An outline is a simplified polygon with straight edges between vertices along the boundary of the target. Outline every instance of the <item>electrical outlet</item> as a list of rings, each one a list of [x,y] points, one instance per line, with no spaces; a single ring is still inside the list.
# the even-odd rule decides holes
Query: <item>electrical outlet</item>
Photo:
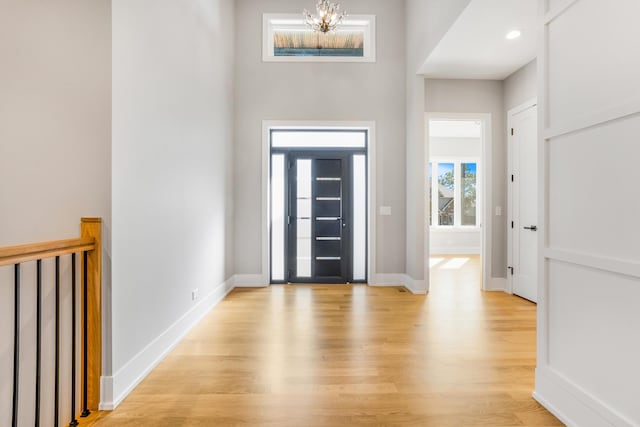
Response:
[[[199,289],[196,289],[192,290],[192,301],[195,301],[199,299]]]

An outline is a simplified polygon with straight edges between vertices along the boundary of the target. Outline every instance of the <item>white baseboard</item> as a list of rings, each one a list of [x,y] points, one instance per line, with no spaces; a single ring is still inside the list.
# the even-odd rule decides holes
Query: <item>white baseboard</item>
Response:
[[[430,252],[433,256],[442,255],[481,255],[481,247],[457,247],[443,246],[441,247],[433,246],[430,248]]]
[[[534,398],[568,427],[600,427],[604,426],[627,427],[637,427],[638,425],[625,418],[608,405],[594,397],[553,370],[546,368],[536,368],[536,389],[533,394]]]
[[[269,279],[261,274],[238,274],[233,276],[234,283],[235,287],[269,287]]]
[[[409,290],[412,294],[426,294],[427,292],[425,281],[412,279],[409,275],[402,273],[394,273],[392,274],[379,274],[375,275],[375,280],[369,283],[370,286],[403,286]]]
[[[486,291],[497,291],[508,292],[508,282],[506,278],[490,277],[486,280],[489,282],[485,284],[484,289]]]
[[[122,367],[112,376],[101,376],[101,400],[99,410],[114,410],[134,388],[147,376],[202,318],[215,306],[224,299],[227,294],[234,288],[234,280],[231,278],[220,285],[193,307]]]
[[[426,280],[418,280],[414,279],[407,275],[406,276],[406,281],[405,286],[411,293],[415,294],[419,294],[423,295],[428,293],[426,286]]]
[[[402,273],[395,274],[376,274],[373,281],[372,279],[369,284],[371,286],[404,286],[406,279],[406,275]]]

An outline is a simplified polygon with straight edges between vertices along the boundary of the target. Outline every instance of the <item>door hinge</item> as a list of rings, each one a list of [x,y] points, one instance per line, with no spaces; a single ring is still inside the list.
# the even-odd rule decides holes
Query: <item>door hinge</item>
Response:
[[[514,176],[512,173],[511,178],[511,182],[514,182]]]
[[[513,137],[514,133],[514,128],[511,128],[511,134]]]
[[[511,221],[511,227],[513,230],[514,226],[514,221]]]

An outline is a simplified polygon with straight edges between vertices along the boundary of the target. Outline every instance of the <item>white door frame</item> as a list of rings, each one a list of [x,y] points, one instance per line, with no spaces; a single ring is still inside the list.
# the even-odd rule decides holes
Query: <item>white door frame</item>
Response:
[[[512,212],[513,214],[513,186],[510,177],[513,171],[513,148],[512,150],[514,136],[511,132],[514,120],[514,116],[524,111],[537,105],[537,98],[533,98],[509,110],[507,116],[507,150],[508,168],[507,175],[508,179],[507,186],[508,191],[507,196],[507,256],[508,266],[513,267],[514,233],[514,229],[510,227],[510,222],[513,221]],[[513,295],[513,276],[511,272],[507,272],[507,292]]]
[[[425,114],[425,145],[423,182],[428,182],[430,154],[430,133],[429,124],[430,120],[476,120],[481,122],[483,131],[480,180],[481,207],[478,212],[480,216],[481,234],[482,289],[486,291],[497,290],[503,290],[503,285],[495,284],[491,274],[492,264],[492,171],[492,148],[493,144],[492,133],[492,116],[488,113],[452,113],[430,112]],[[425,234],[424,245],[425,260],[424,265],[424,275],[426,283],[430,273],[429,259],[430,255],[430,231],[428,215],[431,204],[427,190],[423,194]]]
[[[367,154],[368,196],[367,263],[367,280],[369,284],[376,283],[375,273],[376,269],[376,170],[376,125],[374,121],[311,121],[289,120],[263,120],[262,125],[262,238],[262,267],[261,280],[262,286],[269,286],[270,280],[270,213],[270,157],[271,153],[270,138],[270,130],[275,129],[312,129],[316,130],[329,129],[351,129],[366,130],[368,134]]]

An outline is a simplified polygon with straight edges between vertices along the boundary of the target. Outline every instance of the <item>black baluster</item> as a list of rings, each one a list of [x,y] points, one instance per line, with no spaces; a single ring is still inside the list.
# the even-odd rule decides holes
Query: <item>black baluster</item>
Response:
[[[18,419],[18,404],[19,382],[19,371],[20,341],[19,337],[20,329],[20,264],[16,264],[14,267],[14,285],[15,289],[14,294],[14,356],[13,379],[13,395],[12,418],[12,426],[17,427]]]
[[[76,419],[76,411],[75,407],[76,401],[76,255],[74,252],[71,256],[72,268],[72,277],[71,281],[72,291],[72,365],[71,398],[71,420],[68,427],[74,427],[78,425],[78,421]]]
[[[60,350],[60,258],[58,255],[55,259],[55,301],[56,321],[55,336],[56,340],[55,345],[55,379],[54,386],[55,384],[54,401],[54,427],[58,427],[59,423],[59,372]]]
[[[88,408],[88,333],[87,329],[88,321],[88,295],[87,297],[88,289],[88,253],[86,250],[83,255],[83,411],[80,417],[86,417],[90,415],[90,412]]]
[[[35,401],[35,427],[39,427],[40,423],[40,407],[41,385],[41,334],[42,312],[42,278],[41,274],[42,268],[42,261],[37,259],[37,296],[36,319],[36,378]]]

